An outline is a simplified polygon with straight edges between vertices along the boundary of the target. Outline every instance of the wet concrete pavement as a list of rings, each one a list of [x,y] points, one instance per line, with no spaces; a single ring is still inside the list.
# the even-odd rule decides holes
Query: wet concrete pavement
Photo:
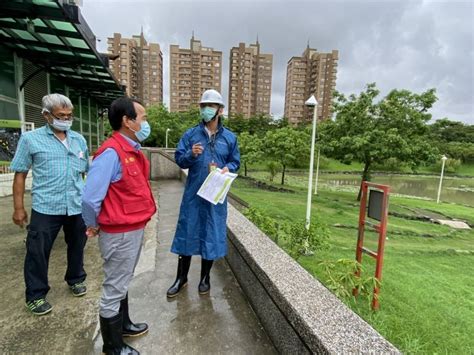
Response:
[[[211,272],[211,291],[209,295],[200,296],[197,289],[200,275],[200,257],[193,257],[188,280],[188,286],[176,297],[170,300],[166,296],[166,291],[176,278],[177,256],[169,252],[176,225],[183,187],[179,181],[171,180],[158,181],[158,200],[159,208],[157,228],[157,244],[155,257],[142,255],[129,291],[131,313],[134,321],[146,321],[150,327],[149,333],[145,336],[133,340],[129,343],[145,354],[274,354],[274,349],[245,298],[225,260],[218,260]],[[96,352],[100,351],[102,337],[98,336],[95,348]]]
[[[80,298],[73,297],[64,279],[66,268],[66,247],[62,230],[56,240],[50,257],[49,270],[49,284],[51,288],[46,299],[55,307],[50,314],[40,317],[34,316],[25,309],[23,269],[24,258],[26,250],[24,240],[26,236],[26,230],[14,225],[11,219],[13,208],[12,196],[0,198],[0,285],[1,289],[0,308],[0,353],[15,354],[19,353],[28,354],[38,353],[58,354],[65,353],[84,354],[91,350],[91,341],[95,327],[98,301],[102,279],[101,260],[96,240],[88,241],[85,251],[85,268],[88,274],[87,282],[89,291],[86,295]],[[29,193],[25,197],[25,206],[30,215],[31,200]]]
[[[153,184],[159,205],[159,214],[147,226],[141,258],[129,291],[131,315],[133,321],[146,321],[150,327],[149,334],[129,341],[143,354],[272,354],[276,352],[249,305],[225,260],[217,261],[211,272],[211,291],[209,295],[200,296],[197,289],[200,272],[200,257],[193,258],[187,287],[175,299],[166,299],[166,291],[176,277],[177,256],[169,252],[176,225],[183,187],[179,181],[165,180]],[[23,299],[24,285],[22,273],[24,253],[24,232],[11,224],[11,197],[0,199],[1,223],[0,235],[3,241],[0,251],[1,283],[4,287],[0,313],[1,326],[0,341],[0,352],[19,353],[101,353],[102,342],[97,325],[97,312],[102,278],[101,261],[96,239],[89,241],[86,250],[86,264],[89,292],[84,298],[72,298],[63,279],[65,268],[65,242],[60,234],[54,247],[50,263],[50,280],[51,290],[47,297],[55,307],[50,315],[35,317],[26,312]]]

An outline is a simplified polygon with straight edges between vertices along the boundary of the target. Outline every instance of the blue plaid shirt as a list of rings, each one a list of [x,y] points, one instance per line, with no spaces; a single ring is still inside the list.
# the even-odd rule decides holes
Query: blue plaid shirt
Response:
[[[89,155],[86,142],[83,136],[71,130],[67,131],[67,141],[69,149],[56,137],[50,127],[46,125],[33,131],[22,134],[16,151],[10,167],[13,172],[27,172],[32,168],[33,179],[32,192],[32,208],[37,212],[50,215],[76,215],[81,213],[81,197],[84,185],[82,173],[87,172]]]

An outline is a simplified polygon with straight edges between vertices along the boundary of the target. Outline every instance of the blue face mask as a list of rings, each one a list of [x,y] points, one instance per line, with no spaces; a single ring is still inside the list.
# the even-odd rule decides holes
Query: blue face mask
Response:
[[[212,108],[212,107],[207,106],[205,107],[200,109],[200,115],[201,119],[205,121],[206,123],[210,121],[215,117],[217,110],[216,108]]]
[[[141,127],[139,131],[135,131],[132,129],[130,130],[134,131],[134,133],[138,140],[141,142],[147,139],[149,136],[151,132],[151,129],[149,123],[146,121],[142,121],[141,123]]]

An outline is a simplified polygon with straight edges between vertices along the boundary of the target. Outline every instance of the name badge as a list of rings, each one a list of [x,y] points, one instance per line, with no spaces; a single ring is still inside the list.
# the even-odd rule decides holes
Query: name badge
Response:
[[[209,166],[208,168],[209,172],[211,172],[217,169],[217,164],[213,162],[211,162],[210,164],[209,162]]]

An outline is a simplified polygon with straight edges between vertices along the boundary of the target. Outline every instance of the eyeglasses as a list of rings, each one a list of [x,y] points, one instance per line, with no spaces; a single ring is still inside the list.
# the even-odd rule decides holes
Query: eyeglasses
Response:
[[[74,116],[72,114],[70,115],[63,115],[57,116],[50,112],[48,113],[54,118],[58,120],[65,121],[72,121],[74,120]]]

